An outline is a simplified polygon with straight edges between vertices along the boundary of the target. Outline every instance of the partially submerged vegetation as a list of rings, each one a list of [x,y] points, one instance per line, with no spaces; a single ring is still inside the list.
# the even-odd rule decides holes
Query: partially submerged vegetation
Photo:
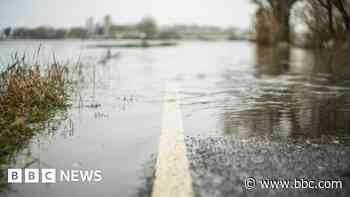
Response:
[[[0,161],[6,159],[4,158],[20,147],[35,134],[33,124],[46,120],[58,110],[66,107],[67,96],[68,72],[68,68],[65,66],[55,62],[46,67],[37,64],[31,65],[27,63],[25,57],[20,58],[16,58],[14,63],[1,73],[0,78]]]

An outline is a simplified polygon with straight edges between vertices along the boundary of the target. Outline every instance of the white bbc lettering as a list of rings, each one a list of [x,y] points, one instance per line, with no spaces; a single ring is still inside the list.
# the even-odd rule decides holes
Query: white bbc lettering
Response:
[[[67,171],[61,170],[60,173],[60,181],[64,181],[69,182],[70,180],[70,171],[66,170]]]
[[[41,179],[42,183],[56,183],[56,170],[54,169],[42,169],[41,172]]]
[[[24,172],[25,183],[39,183],[39,178],[40,174],[39,173],[39,169],[25,169]]]
[[[91,182],[93,178],[94,174],[94,171],[90,170],[91,171],[80,171],[81,178],[82,182]]]
[[[71,170],[71,181],[74,182],[78,182],[79,180],[79,171],[77,170]]]
[[[8,183],[22,183],[22,169],[8,169]]]
[[[95,180],[95,182],[98,182],[102,181],[102,171],[100,170],[96,170],[94,174]]]
[[[102,171],[100,170],[61,170],[60,172],[59,170],[60,176],[60,181],[63,182],[101,182],[103,178],[102,175]]]
[[[8,183],[56,183],[57,181],[62,182],[101,182],[103,178],[101,170],[62,170],[56,171],[56,169],[23,169],[25,170],[19,169],[8,169]]]

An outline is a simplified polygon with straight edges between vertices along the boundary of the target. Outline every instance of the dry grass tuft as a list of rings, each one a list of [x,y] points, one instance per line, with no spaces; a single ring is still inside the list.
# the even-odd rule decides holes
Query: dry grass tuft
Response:
[[[27,64],[25,57],[20,58],[16,58],[13,64],[9,66],[5,71],[0,74],[0,159],[10,153],[19,146],[27,139],[34,135],[33,130],[31,127],[31,123],[35,123],[40,121],[47,120],[50,116],[51,112],[66,106],[67,95],[68,73],[68,68],[55,62],[48,67],[44,68],[37,64],[31,65]]]

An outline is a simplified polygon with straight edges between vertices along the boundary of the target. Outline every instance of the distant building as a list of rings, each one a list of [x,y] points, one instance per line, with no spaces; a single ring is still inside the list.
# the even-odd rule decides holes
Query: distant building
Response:
[[[110,15],[106,15],[104,18],[103,28],[103,32],[105,36],[111,36],[111,32],[110,32],[112,25],[112,19]]]
[[[86,29],[89,36],[91,36],[95,34],[96,34],[96,26],[94,22],[94,18],[93,17],[89,17],[86,22]]]

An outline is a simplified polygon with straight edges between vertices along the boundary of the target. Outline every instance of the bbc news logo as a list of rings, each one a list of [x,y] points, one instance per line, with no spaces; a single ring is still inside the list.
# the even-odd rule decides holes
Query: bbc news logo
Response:
[[[45,183],[68,182],[92,182],[96,183],[101,182],[103,178],[101,170],[67,170],[45,169],[8,169],[8,183]]]

